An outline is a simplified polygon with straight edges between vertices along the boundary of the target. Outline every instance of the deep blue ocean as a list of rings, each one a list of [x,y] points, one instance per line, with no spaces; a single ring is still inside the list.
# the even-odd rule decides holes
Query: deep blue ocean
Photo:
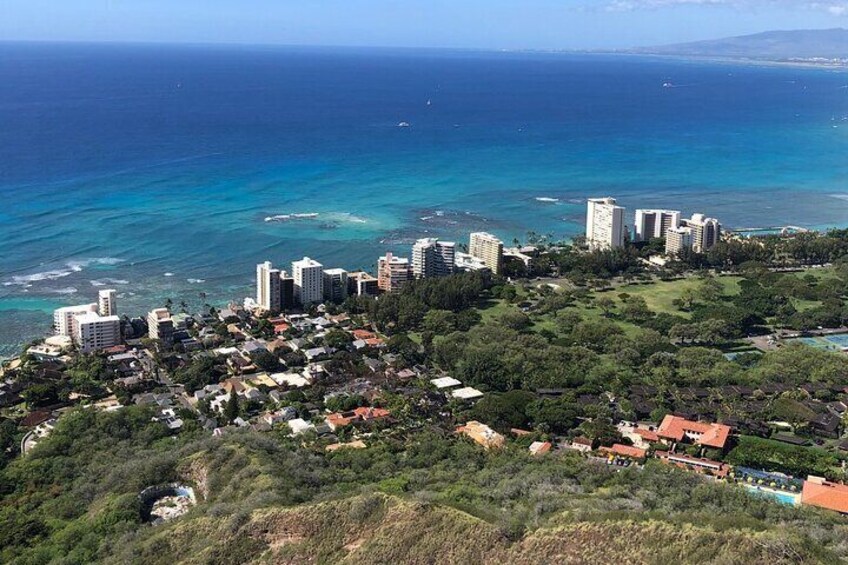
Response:
[[[255,263],[268,259],[283,265],[306,254],[329,266],[370,268],[385,250],[407,252],[412,239],[429,235],[465,241],[469,231],[486,229],[510,242],[530,231],[564,237],[581,232],[585,197],[613,195],[630,209],[661,206],[714,215],[733,228],[792,224],[817,228],[848,224],[848,74],[843,70],[758,66],[622,56],[358,49],[32,44],[0,43],[0,350],[11,355],[22,341],[47,332],[55,306],[93,301],[103,285],[119,288],[122,311],[137,315],[167,299],[217,303],[250,295]],[[266,216],[318,213],[310,218],[266,223]]]

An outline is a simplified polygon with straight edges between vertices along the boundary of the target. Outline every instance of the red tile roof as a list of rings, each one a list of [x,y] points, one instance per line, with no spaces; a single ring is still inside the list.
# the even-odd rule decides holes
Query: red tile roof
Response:
[[[377,335],[370,331],[361,329],[352,330],[352,334],[356,340],[365,340],[375,338]]]
[[[552,444],[549,442],[535,442],[529,446],[529,450],[532,455],[539,455],[547,453],[552,449]]]
[[[351,411],[338,413],[333,413],[327,416],[326,421],[334,428],[343,427],[355,422],[366,422],[390,417],[390,413],[387,409],[367,407],[360,407]]]
[[[621,444],[614,444],[612,448],[602,447],[598,450],[605,453],[612,453],[616,455],[638,459],[646,458],[646,450]]]
[[[841,484],[815,480],[808,480],[803,483],[801,498],[802,504],[807,504],[839,512],[844,514],[848,514],[848,486]]]
[[[718,448],[724,448],[731,430],[729,426],[714,423],[694,422],[677,416],[667,415],[656,432],[659,437],[681,441],[685,437],[691,439],[695,444]]]
[[[651,431],[646,429],[636,428],[634,431],[634,433],[640,436],[644,440],[650,442],[656,442],[660,439],[656,432]]]

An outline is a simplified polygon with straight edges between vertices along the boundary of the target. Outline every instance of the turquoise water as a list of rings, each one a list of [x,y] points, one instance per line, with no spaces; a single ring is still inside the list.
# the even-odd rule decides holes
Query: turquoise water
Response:
[[[774,490],[762,490],[751,487],[746,487],[752,495],[766,498],[770,498],[784,505],[794,506],[798,504],[798,496],[793,494]]]
[[[0,355],[12,353],[20,343],[49,329],[51,307],[93,301],[98,288],[117,287],[122,310],[135,315],[170,298],[196,306],[249,295],[255,263],[268,259],[283,265],[306,254],[329,266],[369,269],[386,249],[405,253],[414,238],[430,235],[465,241],[470,230],[490,230],[509,242],[530,230],[560,238],[581,232],[586,197],[613,194],[627,207],[668,207],[718,216],[729,227],[796,225],[814,228],[848,224],[848,76],[843,71],[701,63],[647,58],[480,52],[0,44],[0,183],[7,205],[0,208]],[[266,223],[265,217],[299,213],[319,216]]]

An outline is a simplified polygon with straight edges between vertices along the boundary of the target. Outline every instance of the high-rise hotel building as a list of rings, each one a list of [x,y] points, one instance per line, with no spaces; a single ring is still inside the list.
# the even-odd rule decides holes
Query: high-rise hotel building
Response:
[[[718,220],[706,217],[702,214],[693,214],[692,218],[682,220],[679,227],[667,230],[665,251],[668,255],[677,255],[684,249],[691,249],[697,253],[704,253],[718,243],[721,233],[721,225]]]
[[[681,212],[670,210],[637,209],[635,215],[635,241],[647,241],[653,238],[665,238],[668,230],[680,226]]]
[[[275,313],[280,312],[281,308],[281,270],[275,269],[269,260],[256,266],[256,302],[259,307],[267,311]]]
[[[382,292],[392,292],[396,291],[405,284],[413,279],[413,272],[408,258],[395,257],[390,252],[378,259],[378,286]]]
[[[625,208],[616,205],[616,200],[610,196],[603,198],[592,198],[587,201],[587,209],[586,241],[591,249],[610,249],[622,247],[625,242],[625,233],[626,229],[624,220]]]
[[[485,232],[476,232],[470,234],[469,254],[483,261],[493,274],[501,274],[503,267],[503,242],[493,235]]]
[[[322,264],[308,257],[304,257],[303,259],[292,263],[292,275],[294,279],[294,291],[295,299],[305,306],[316,303],[321,303],[324,297],[323,286],[324,281]]]
[[[415,278],[421,278],[445,276],[452,274],[455,270],[455,242],[441,242],[434,238],[427,238],[416,241],[412,248],[412,262],[413,274]]]

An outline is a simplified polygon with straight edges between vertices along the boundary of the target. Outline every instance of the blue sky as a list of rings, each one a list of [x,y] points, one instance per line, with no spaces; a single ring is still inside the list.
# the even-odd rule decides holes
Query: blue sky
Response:
[[[848,27],[848,0],[0,0],[0,40],[47,40],[258,43],[312,45],[354,45],[483,48],[615,48],[714,38],[777,29]]]

